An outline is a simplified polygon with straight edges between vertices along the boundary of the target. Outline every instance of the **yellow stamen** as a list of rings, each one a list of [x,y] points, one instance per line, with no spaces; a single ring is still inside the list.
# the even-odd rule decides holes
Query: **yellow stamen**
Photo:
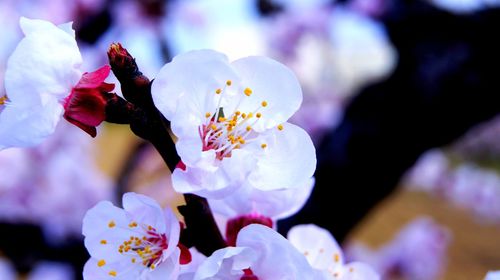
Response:
[[[267,101],[262,101],[262,104],[261,102],[262,107],[266,107],[268,105]]]
[[[339,254],[334,254],[334,260],[335,262],[339,262],[340,261],[340,257]]]
[[[8,98],[6,97],[8,96],[3,96],[1,97],[0,98],[0,105],[4,105]]]
[[[99,260],[97,264],[99,268],[100,267],[101,267],[105,265],[106,263],[107,262],[103,259]]]
[[[283,125],[281,124],[277,126],[278,130],[280,130],[280,131],[284,129]]]
[[[136,263],[136,258],[132,258],[131,261],[132,263]]]
[[[253,91],[249,88],[247,88],[249,87],[245,88],[244,93],[246,96],[250,96],[251,95]]]
[[[217,95],[218,94],[219,94],[223,91],[219,88],[215,91]]]
[[[263,115],[261,113],[257,113],[256,116],[258,118],[259,118]]]
[[[261,148],[264,149],[267,147],[267,144],[263,143],[262,145],[261,143]]]
[[[210,127],[212,130],[216,130],[217,128],[215,124],[211,124]]]
[[[227,80],[226,83],[227,86],[231,86],[232,85],[232,81],[231,80]]]
[[[111,272],[110,270],[108,274],[111,276],[116,277],[117,276],[117,272],[113,270],[111,270]]]
[[[205,115],[206,118],[210,118],[211,117],[211,113],[207,112]]]
[[[246,129],[248,131],[250,131],[252,129],[251,126],[247,126]]]
[[[107,244],[107,240],[104,240],[104,239],[99,242],[104,245]]]
[[[108,225],[109,228],[112,228],[116,226],[116,224],[113,220],[109,222]]]
[[[131,228],[137,227],[138,224],[135,222],[131,222],[129,225],[130,229]]]

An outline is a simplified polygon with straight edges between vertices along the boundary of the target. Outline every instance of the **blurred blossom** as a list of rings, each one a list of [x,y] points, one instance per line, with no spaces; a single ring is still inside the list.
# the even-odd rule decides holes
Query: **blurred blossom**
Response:
[[[250,55],[262,55],[264,52],[264,43],[262,39],[262,31],[259,27],[258,18],[254,0],[179,0],[172,1],[170,15],[165,19],[164,26],[164,31],[174,55],[197,49],[213,49],[227,54],[231,60]]]
[[[453,13],[460,14],[466,14],[476,12],[484,9],[491,8],[500,7],[500,0],[426,0],[433,4],[437,7],[448,11]]]
[[[27,280],[65,280],[74,279],[74,273],[71,267],[67,265],[59,263],[49,262],[43,262],[34,267],[34,268],[30,273],[27,278]]]
[[[417,280],[424,279],[428,280],[437,279],[444,270],[446,261],[446,255],[448,246],[451,240],[450,232],[444,227],[436,223],[429,218],[419,218],[404,227],[393,240],[377,250],[371,250],[361,244],[355,243],[350,245],[346,251],[348,258],[362,261],[371,265],[382,275],[383,279],[400,279]]]
[[[409,173],[406,179],[406,183],[414,189],[424,190],[442,197],[452,202],[461,207],[468,209],[479,217],[486,221],[500,223],[500,175],[495,171],[482,168],[471,162],[464,162],[452,167],[444,153],[438,150],[434,150],[423,155]]]
[[[89,145],[90,139],[75,127],[61,123],[57,128],[54,135],[36,148],[24,149],[12,148],[0,152],[0,169],[2,174],[9,174],[0,184],[0,219],[13,223],[22,222],[37,224],[41,225],[50,240],[57,240],[68,235],[79,235],[81,227],[81,221],[86,211],[97,202],[110,196],[110,183],[96,168]]]
[[[17,278],[16,273],[13,267],[8,260],[4,259],[0,257],[0,279],[5,280],[16,280]]]
[[[348,99],[364,86],[389,75],[395,66],[396,60],[396,51],[389,42],[383,26],[371,19],[346,8],[338,6],[316,5],[311,5],[299,10],[287,10],[266,22],[267,30],[270,30],[266,36],[268,43],[268,53],[282,61],[296,73],[301,83],[304,93],[304,101],[299,111],[293,116],[292,121],[304,127],[317,142],[326,130],[334,128],[341,119],[344,105]]]

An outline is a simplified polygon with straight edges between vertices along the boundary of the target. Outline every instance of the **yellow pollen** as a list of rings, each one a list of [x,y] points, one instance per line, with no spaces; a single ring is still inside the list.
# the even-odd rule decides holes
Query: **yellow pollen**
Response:
[[[221,122],[223,122],[227,119],[223,117],[219,117],[218,121]]]
[[[242,116],[242,118],[246,118],[246,114],[244,113],[240,116]]]
[[[134,228],[132,227],[137,227],[137,223],[135,222],[133,222],[129,224],[129,227]]]
[[[340,257],[339,254],[334,254],[334,260],[335,262],[339,262],[340,261]]]
[[[350,267],[349,270],[349,272],[352,272],[350,273],[354,272],[354,268],[352,267]]]
[[[231,80],[227,80],[226,83],[227,86],[231,86],[232,85],[232,81]]]
[[[97,266],[100,267],[104,266],[106,263],[107,262],[103,259],[102,259],[98,261]]]
[[[277,126],[278,130],[280,130],[280,131],[284,129],[283,125],[281,124]]]
[[[262,104],[261,102],[262,107],[266,107],[268,105],[267,101],[262,101]]]
[[[238,116],[242,113],[240,111],[236,111],[234,114],[237,116]]]
[[[245,88],[244,93],[246,96],[250,96],[251,95],[253,91],[249,88],[247,88],[249,87]]]
[[[155,269],[156,267],[153,263],[150,267],[151,269]]]
[[[212,130],[216,130],[217,128],[215,124],[211,124],[210,127]]]
[[[148,225],[148,230],[152,230],[154,228],[152,226]]]
[[[245,144],[245,140],[244,139],[240,139],[238,140],[240,144]]]
[[[246,117],[251,118],[253,117],[253,113],[251,112],[247,114],[249,115]]]
[[[240,149],[241,148],[240,144],[238,144],[233,148],[236,149]]]
[[[215,92],[216,94],[220,94],[222,91],[219,87]]]
[[[107,240],[104,240],[104,239],[99,242],[104,245],[107,244]]]
[[[262,145],[261,143],[261,148],[264,149],[267,147],[267,144],[263,143]],[[306,253],[307,253],[307,252],[306,251]]]
[[[207,118],[211,117],[211,113],[207,112],[205,115],[206,119]]]
[[[259,118],[263,115],[261,113],[257,113],[256,116],[258,118]]]
[[[114,221],[112,220],[108,223],[108,227],[111,228],[115,227],[116,225]]]
[[[111,270],[111,272],[110,270],[108,274],[111,276],[116,277],[117,276],[117,272],[113,270]]]
[[[247,126],[246,129],[248,131],[250,131],[252,129],[251,126]]]
[[[4,96],[0,97],[0,105],[4,105],[7,100],[7,96]]]
[[[136,263],[136,258],[132,258],[131,261],[132,263]]]

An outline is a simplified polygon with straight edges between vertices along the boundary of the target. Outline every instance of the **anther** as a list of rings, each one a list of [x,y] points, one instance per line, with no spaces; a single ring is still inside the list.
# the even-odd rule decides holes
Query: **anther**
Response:
[[[261,148],[264,149],[267,147],[267,144],[263,143],[262,145],[261,143]],[[306,251],[306,253],[307,253],[307,252]]]
[[[116,277],[117,276],[117,272],[113,270],[111,270],[111,272],[110,270],[108,274],[111,276]]]
[[[262,104],[261,102],[262,107],[266,107],[268,105],[267,101],[262,101]]]
[[[227,86],[231,86],[232,85],[232,81],[231,80],[227,80],[226,83]]]
[[[253,91],[249,88],[247,88],[249,87],[245,88],[244,93],[246,96],[250,96],[251,95]]]
[[[106,263],[107,262],[103,259],[102,259],[98,261],[97,266],[100,267],[104,266]]]
[[[115,222],[113,220],[109,222],[108,225],[109,228],[112,228],[116,226]]]
[[[219,87],[215,92],[216,94],[220,94],[222,91]]]
[[[284,128],[282,124],[281,124],[277,126],[278,130],[282,131]]]
[[[263,115],[261,113],[257,113],[256,116],[258,118],[259,118]]]

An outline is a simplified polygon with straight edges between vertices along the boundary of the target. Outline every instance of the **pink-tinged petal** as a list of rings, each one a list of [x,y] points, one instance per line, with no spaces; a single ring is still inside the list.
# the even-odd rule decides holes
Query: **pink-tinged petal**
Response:
[[[63,106],[57,100],[53,99],[47,99],[44,105],[23,106],[16,103],[7,103],[6,106],[0,114],[0,149],[12,147],[28,147],[38,145],[54,132],[62,114]]]
[[[73,88],[70,95],[64,100],[64,110],[65,108],[64,118],[70,122],[83,130],[93,137],[96,137],[96,126],[100,125],[105,120],[106,116],[105,112],[107,101],[105,95],[107,93],[114,89],[114,84],[103,83],[110,73],[110,67],[106,65],[95,71],[90,73],[84,73],[77,85]]]
[[[286,218],[294,214],[301,209],[309,197],[314,185],[314,179],[312,178],[302,186],[280,190],[266,191],[262,191],[249,185],[245,185],[230,195],[218,200],[213,199],[209,200],[210,206],[214,212],[230,218],[255,212],[271,218],[275,220]]]
[[[225,234],[227,246],[236,246],[236,242],[237,236],[241,229],[251,224],[260,224],[268,227],[273,229],[273,221],[271,218],[257,214],[249,214],[233,218],[228,220],[226,227],[226,234]]]
[[[259,110],[263,116],[252,127],[259,132],[276,126],[287,121],[298,109],[302,101],[302,93],[300,85],[294,73],[288,68],[282,64],[269,58],[263,57],[247,57],[235,61],[231,63],[242,80],[241,83],[244,88],[249,88],[252,92],[250,96],[242,101],[239,110],[253,112],[256,108],[260,108],[263,101],[267,101],[267,106]]]
[[[249,183],[254,187],[261,190],[274,190],[302,186],[312,177],[316,167],[316,159],[315,148],[309,135],[304,130],[297,126],[289,123],[284,123],[281,130],[277,128],[267,132],[257,141],[251,144],[258,146],[253,149],[263,152],[259,156],[256,167],[248,177]],[[261,143],[268,146],[264,149],[260,148]]]
[[[155,268],[150,270],[147,277],[144,277],[144,279],[159,280],[177,280],[180,270],[179,258],[180,254],[180,250],[176,249],[173,253],[171,258],[166,259],[159,265]]]
[[[81,76],[82,72],[78,69],[82,62],[81,56],[74,37],[49,22],[38,20],[32,20],[21,17],[20,24],[26,36],[22,39],[8,60],[7,67],[5,74],[5,88],[11,102],[17,105],[42,104],[46,98],[50,97],[58,99],[60,101],[70,94],[73,86],[77,83]]]
[[[337,271],[342,268],[344,260],[341,248],[331,234],[326,230],[311,224],[309,225],[299,225],[291,228],[288,234],[288,239],[293,246],[299,251],[304,254],[311,265],[316,269],[323,270]]]
[[[256,224],[252,224],[242,229],[239,234],[237,240],[237,246],[250,248],[255,251],[258,255],[257,259],[252,263],[250,267],[254,274],[260,279],[314,279],[314,271],[307,261],[303,254],[296,249],[291,243],[278,233],[272,229],[266,226]]]

